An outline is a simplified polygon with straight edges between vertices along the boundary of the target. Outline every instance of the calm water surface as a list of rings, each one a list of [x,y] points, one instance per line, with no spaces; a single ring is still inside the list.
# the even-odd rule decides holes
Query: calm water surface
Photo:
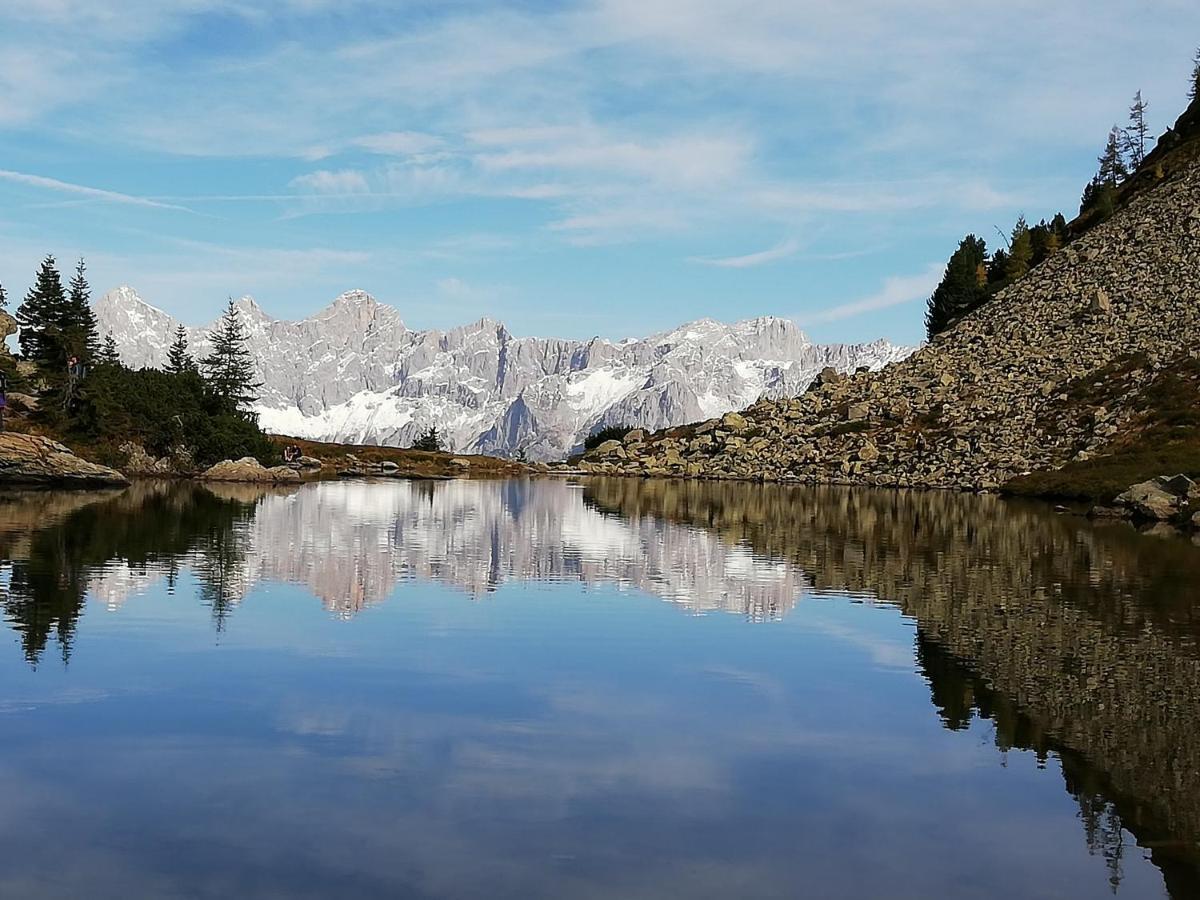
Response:
[[[325,483],[285,492],[140,484],[121,494],[0,494],[0,897],[970,898],[1200,897],[1200,549],[1179,538],[1143,535],[989,497],[600,480],[585,482]]]

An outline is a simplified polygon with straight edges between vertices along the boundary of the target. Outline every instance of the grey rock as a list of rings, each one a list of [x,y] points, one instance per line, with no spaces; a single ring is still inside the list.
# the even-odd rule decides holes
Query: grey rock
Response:
[[[1183,494],[1176,493],[1175,486],[1168,488],[1164,484],[1171,484],[1171,479],[1156,478],[1130,487],[1115,498],[1114,505],[1125,508],[1142,517],[1159,520],[1171,519],[1179,512],[1186,496],[1186,488]]]
[[[721,420],[722,427],[733,433],[737,433],[746,430],[749,426],[748,420],[742,415],[736,412],[729,412],[724,415]]]
[[[8,432],[0,434],[0,484],[27,484],[60,487],[89,487],[109,485],[124,485],[129,482],[124,475],[116,470],[89,462],[77,456],[67,447],[45,437]]]
[[[237,460],[226,460],[218,463],[206,470],[201,476],[204,480],[223,482],[271,483],[283,483],[300,481],[300,475],[293,469],[286,466],[264,467],[254,457],[244,457]]]
[[[870,414],[870,405],[866,403],[855,403],[848,405],[846,417],[848,421],[859,421],[867,419]]]
[[[7,339],[18,332],[18,325],[14,317],[0,309],[0,354],[8,354],[8,350],[6,344]]]

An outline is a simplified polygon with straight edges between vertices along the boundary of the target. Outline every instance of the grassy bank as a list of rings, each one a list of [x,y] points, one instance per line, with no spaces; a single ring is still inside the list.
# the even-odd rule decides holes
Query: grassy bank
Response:
[[[284,446],[295,444],[303,454],[322,461],[326,469],[351,466],[347,456],[352,456],[366,466],[376,466],[386,461],[398,466],[397,475],[416,478],[471,477],[512,477],[527,473],[527,468],[522,464],[495,457],[415,450],[406,448],[321,442],[283,436],[273,435],[270,439],[281,454]]]
[[[1069,388],[1078,411],[1120,403],[1131,404],[1136,413],[1129,427],[1116,436],[1104,454],[1087,460],[1073,461],[1054,471],[1037,472],[1011,480],[1003,489],[1009,494],[1107,502],[1131,485],[1161,475],[1184,474],[1200,480],[1200,359],[1183,353],[1143,385],[1136,384],[1134,376],[1146,363],[1135,356],[1121,361]]]

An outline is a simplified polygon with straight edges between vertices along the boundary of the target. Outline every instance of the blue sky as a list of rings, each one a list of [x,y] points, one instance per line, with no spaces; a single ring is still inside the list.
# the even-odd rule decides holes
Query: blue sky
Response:
[[[444,327],[490,315],[518,334],[620,337],[647,333],[700,317],[789,316],[821,340],[919,339],[923,301],[960,236],[974,230],[994,244],[1021,211],[1034,220],[1062,209],[1071,215],[1110,125],[1123,121],[1134,90],[1142,89],[1158,134],[1181,112],[1200,22],[1195,0],[1008,2],[986,9],[960,2],[660,0],[368,2],[364,0],[0,0],[0,279],[14,299],[24,294],[40,256],[86,257],[98,292],[128,282],[154,303],[194,324],[213,318],[227,295],[252,294],[271,314],[292,319],[314,312],[343,290],[361,287],[400,309],[410,327]]]

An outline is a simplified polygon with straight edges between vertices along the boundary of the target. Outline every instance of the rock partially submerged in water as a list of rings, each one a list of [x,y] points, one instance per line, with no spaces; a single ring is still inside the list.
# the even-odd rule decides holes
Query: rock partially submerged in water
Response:
[[[1132,486],[1115,498],[1111,507],[1097,507],[1091,513],[1096,516],[1118,516],[1165,521],[1179,518],[1200,504],[1200,486],[1183,474],[1172,476],[1161,476]]]
[[[200,477],[205,480],[229,482],[240,482],[269,484],[295,482],[301,480],[298,471],[286,466],[265,467],[253,457],[244,457],[237,460],[226,460],[216,464],[204,472]]]
[[[126,477],[116,470],[84,460],[60,443],[41,436],[13,433],[0,433],[0,484],[18,484],[60,487],[122,486],[128,484]]]

